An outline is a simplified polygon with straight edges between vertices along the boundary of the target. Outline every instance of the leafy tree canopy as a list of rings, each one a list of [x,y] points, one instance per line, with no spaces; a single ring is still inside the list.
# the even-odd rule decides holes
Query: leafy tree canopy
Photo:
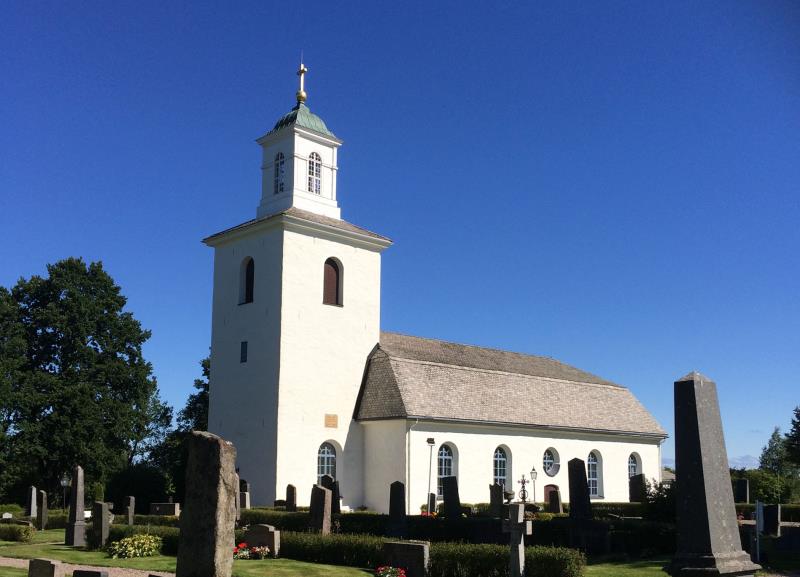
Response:
[[[759,460],[759,469],[771,472],[777,475],[785,475],[788,464],[787,459],[786,443],[784,438],[781,434],[779,427],[775,427],[767,443],[763,448]]]
[[[785,437],[786,458],[796,467],[800,468],[800,405],[794,408],[794,413],[790,430]]]

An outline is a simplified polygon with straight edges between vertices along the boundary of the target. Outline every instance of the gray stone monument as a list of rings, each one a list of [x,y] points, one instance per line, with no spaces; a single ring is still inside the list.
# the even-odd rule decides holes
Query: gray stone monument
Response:
[[[247,510],[251,509],[251,504],[250,483],[243,479],[240,479],[239,484],[239,510]]]
[[[750,503],[749,494],[749,479],[737,479],[733,481],[734,499],[735,503]]]
[[[781,528],[780,524],[781,512],[781,504],[765,505],[763,507],[764,531],[763,529],[764,534],[779,537],[781,536]]]
[[[407,533],[406,499],[405,490],[405,485],[400,481],[395,481],[390,486],[389,521],[387,529],[389,537],[405,538]]]
[[[25,516],[35,518],[37,517],[37,490],[35,486],[30,486],[26,493],[26,503]]]
[[[234,480],[235,485],[236,489],[235,504],[235,517],[236,524],[237,528],[241,519],[240,494],[240,480],[237,468]]]
[[[647,482],[645,474],[638,474],[630,477],[629,480],[629,501],[633,503],[642,503],[646,501],[647,491]]]
[[[128,525],[131,526],[135,524],[135,496],[128,496],[125,500],[125,506],[126,520]]]
[[[61,562],[44,559],[30,559],[28,567],[28,577],[64,577],[64,568]]]
[[[36,525],[39,530],[45,530],[48,522],[48,510],[47,493],[40,489],[37,494],[37,510]]]
[[[503,486],[496,483],[489,486],[490,492],[490,515],[495,518],[499,518],[502,517],[503,507]]]
[[[429,548],[430,546],[428,542],[390,542],[383,543],[383,562],[387,565],[394,567],[404,568],[407,577],[426,577],[429,564]]]
[[[82,467],[76,466],[73,470],[70,493],[71,497],[69,513],[65,534],[65,545],[69,546],[82,547],[86,545],[85,531],[86,527],[84,511],[84,473]]]
[[[742,551],[723,432],[715,383],[701,374],[693,372],[674,383],[675,431],[675,448],[677,479],[675,487],[677,510],[677,551],[667,569],[670,574],[676,576],[717,575],[753,575],[760,567],[752,563],[748,554]]]
[[[236,503],[238,492],[238,484],[235,480],[236,449],[232,444],[213,434],[193,430],[187,438],[188,456],[186,474],[184,509],[180,517],[180,534],[177,559],[176,577],[230,577],[232,572]]]
[[[269,548],[271,556],[278,557],[280,550],[280,531],[277,531],[274,526],[263,524],[249,525],[244,537],[245,542],[250,546],[265,546]]]
[[[532,522],[525,520],[525,504],[516,503],[509,505],[509,518],[503,520],[503,532],[509,534],[510,544],[509,577],[521,577],[525,572],[525,557],[524,536],[532,534]]]
[[[587,520],[592,519],[592,510],[586,472],[585,464],[583,460],[575,458],[568,462],[569,491],[570,519],[577,520]]]
[[[331,527],[331,517],[332,495],[331,491],[319,485],[314,485],[311,492],[310,510],[309,521],[311,530],[326,535],[330,533]]]
[[[285,508],[287,512],[297,512],[296,495],[296,488],[293,484],[288,484],[286,490],[286,501]]]
[[[442,477],[442,483],[444,507],[444,516],[448,519],[456,519],[461,517],[461,507],[459,495],[457,477],[453,476]]]
[[[180,516],[181,512],[181,508],[180,503],[167,502],[165,503],[151,503],[149,511],[150,515],[167,516]]]
[[[563,514],[563,506],[560,493],[560,489],[556,488],[556,489],[551,490],[548,496],[547,512],[555,514]]]
[[[92,511],[91,538],[90,537],[91,547],[98,549],[104,547],[109,537],[110,521],[110,511],[107,503],[99,501],[93,502]]]
[[[432,514],[436,512],[437,500],[435,493],[428,493],[427,509],[428,513]]]

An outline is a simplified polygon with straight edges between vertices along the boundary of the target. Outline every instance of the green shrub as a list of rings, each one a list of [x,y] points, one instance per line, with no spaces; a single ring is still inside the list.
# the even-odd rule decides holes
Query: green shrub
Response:
[[[562,547],[552,547],[534,546],[527,547],[525,552],[526,564],[526,577],[581,577],[584,573],[586,562],[586,556],[580,551]]]
[[[14,503],[9,504],[0,504],[0,513],[11,513],[15,517],[19,517],[23,516],[25,512],[23,507]]]
[[[259,509],[241,510],[241,525],[260,524],[268,524],[276,527],[276,529],[283,531],[288,531],[303,532],[307,530],[310,519],[309,513],[303,512],[289,512],[270,509]]]
[[[281,534],[281,545],[280,556],[287,558],[306,562],[357,567],[377,567],[382,561],[382,549],[384,538],[364,535],[347,535],[333,534],[325,536],[312,533],[298,533],[288,532]]]
[[[158,526],[145,526],[111,525],[109,533],[109,543],[113,543],[134,535],[139,535],[143,534],[156,536],[161,538],[162,542],[160,552],[165,555],[177,555],[179,538],[179,529],[174,527]]]
[[[36,530],[32,527],[27,525],[11,524],[4,524],[0,524],[0,541],[31,542]]]
[[[505,545],[479,545],[460,543],[433,543],[430,550],[430,577],[462,577],[476,575],[483,577],[508,577],[509,547]],[[585,555],[574,549],[533,546],[525,549],[526,567],[526,576],[531,577],[582,577],[586,562]]]
[[[179,517],[166,515],[134,515],[134,525],[151,525],[175,527],[179,527]],[[121,519],[125,519],[125,513],[123,512],[119,514],[117,518]]]
[[[48,512],[47,529],[61,529],[66,528],[68,519],[67,514],[62,512],[58,512],[54,513]]]
[[[160,552],[163,544],[162,538],[158,536],[150,534],[137,534],[116,541],[108,545],[107,549],[108,555],[112,558],[123,558],[146,557],[154,556]]]

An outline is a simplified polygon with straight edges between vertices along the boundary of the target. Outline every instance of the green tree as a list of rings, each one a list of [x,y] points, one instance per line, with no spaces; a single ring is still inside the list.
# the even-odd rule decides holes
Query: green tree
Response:
[[[3,489],[13,491],[32,483],[49,491],[60,490],[59,478],[76,464],[83,466],[88,482],[103,482],[127,464],[145,456],[152,444],[149,440],[164,434],[169,411],[159,399],[151,365],[142,356],[142,345],[151,336],[125,308],[126,299],[100,262],[88,264],[78,258],[69,258],[47,266],[48,276],[19,280],[12,290],[0,292],[0,385],[4,398],[2,412],[4,438],[1,452],[14,479],[6,478]],[[18,350],[21,345],[24,351],[21,359]]]
[[[184,431],[189,431],[193,430],[206,431],[208,427],[209,382],[210,368],[210,357],[207,357],[200,362],[202,373],[202,378],[194,380],[194,388],[198,391],[190,395],[184,408],[179,412],[178,419],[178,428]]]
[[[790,431],[786,433],[785,440],[786,458],[796,467],[800,468],[800,406],[795,407]]]
[[[777,475],[783,476],[787,471],[787,455],[785,438],[781,434],[779,427],[775,427],[767,443],[763,448],[759,460],[759,469],[771,472]]]

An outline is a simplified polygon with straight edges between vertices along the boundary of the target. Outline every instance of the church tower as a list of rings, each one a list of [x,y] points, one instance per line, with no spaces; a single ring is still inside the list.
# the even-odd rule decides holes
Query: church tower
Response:
[[[307,70],[301,63],[296,106],[277,121],[273,128],[257,141],[262,148],[262,190],[256,218],[204,239],[214,250],[214,280],[209,417],[209,430],[236,444],[240,476],[251,483],[255,505],[270,505],[283,495],[287,484],[296,485],[299,504],[308,504],[311,488],[320,474],[330,473],[339,481],[344,505],[358,506],[363,503],[363,440],[361,427],[352,417],[367,358],[379,340],[381,252],[392,243],[389,239],[341,220],[336,185],[338,148],[342,143],[308,107],[304,83]]]

